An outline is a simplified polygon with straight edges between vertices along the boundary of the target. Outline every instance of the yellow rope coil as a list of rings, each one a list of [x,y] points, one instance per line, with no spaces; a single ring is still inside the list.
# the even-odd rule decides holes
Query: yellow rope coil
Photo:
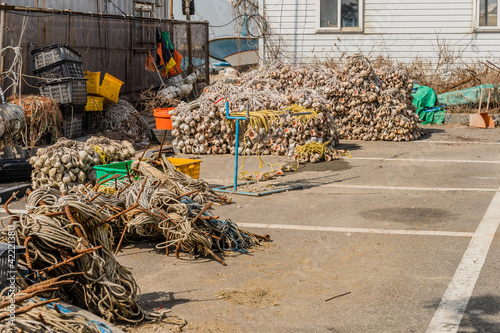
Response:
[[[103,150],[100,146],[96,145],[94,145],[94,151],[99,155],[99,159],[102,165],[103,164],[108,164],[110,160],[109,156],[105,154]]]
[[[274,122],[278,119],[280,124],[279,127],[283,126],[283,120],[280,116],[288,113],[289,112],[292,117],[296,113],[310,112],[312,114],[296,116],[301,123],[305,123],[313,119],[317,118],[318,112],[313,109],[301,106],[294,104],[282,110],[277,111],[275,110],[269,110],[249,111],[249,119],[248,128],[251,129],[257,130],[260,128],[264,128],[267,132],[270,128],[270,124]],[[231,116],[244,117],[246,116],[246,112],[238,112],[234,113],[231,113]]]

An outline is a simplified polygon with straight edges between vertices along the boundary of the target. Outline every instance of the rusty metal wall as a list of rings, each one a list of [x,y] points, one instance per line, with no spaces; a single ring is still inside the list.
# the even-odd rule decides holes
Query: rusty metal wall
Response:
[[[114,0],[110,3],[103,0],[6,0],[5,2],[9,5],[35,8],[64,10],[68,9],[75,12],[108,14],[117,15],[123,15],[123,14],[135,16],[140,16],[140,13],[135,12],[134,7],[134,0]],[[155,12],[154,17],[161,18],[168,18],[167,14],[168,6],[165,6],[165,1],[157,0],[137,0],[140,2],[154,4],[155,6]]]
[[[155,51],[155,30],[157,26],[165,31],[169,31],[173,45],[185,58],[186,66],[188,57],[187,34],[187,26],[191,25],[193,49],[193,62],[197,71],[204,73],[207,81],[209,80],[208,69],[209,64],[208,45],[208,37],[209,31],[207,22],[193,22],[98,15],[85,14],[81,13],[13,10],[0,6],[0,11],[5,11],[4,46],[21,44],[23,61],[23,74],[32,75],[34,68],[34,62],[31,53],[33,49],[55,44],[63,43],[67,44],[82,54],[84,70],[101,71],[101,80],[106,72],[125,82],[121,90],[121,94],[133,95],[152,86],[158,87],[160,83],[157,73],[145,71],[145,63],[148,51]],[[23,87],[23,93],[37,93],[34,83],[36,79],[28,77]],[[4,62],[6,69],[12,61],[13,54],[7,53]],[[23,19],[28,23],[21,42],[20,38]]]

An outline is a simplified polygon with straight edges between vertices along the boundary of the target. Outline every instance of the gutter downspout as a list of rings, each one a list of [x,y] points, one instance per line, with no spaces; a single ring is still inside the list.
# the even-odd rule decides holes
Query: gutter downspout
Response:
[[[0,14],[0,50],[2,50],[4,46],[5,23],[6,20],[5,15],[5,11],[1,9]],[[0,55],[0,72],[4,73],[4,64],[5,58],[3,52]],[[3,78],[1,82],[2,84],[3,82]]]

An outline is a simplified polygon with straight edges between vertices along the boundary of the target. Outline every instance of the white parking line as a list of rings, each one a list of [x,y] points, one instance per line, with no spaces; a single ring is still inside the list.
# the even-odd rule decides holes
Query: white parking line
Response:
[[[500,161],[476,160],[460,160],[438,159],[421,159],[399,158],[395,158],[373,157],[351,157],[349,158],[343,157],[343,159],[356,160],[369,160],[392,161],[396,161],[419,162],[423,162],[428,163],[432,162],[445,163],[473,163],[494,164],[500,164]]]
[[[444,333],[457,332],[463,316],[487,256],[490,247],[496,232],[500,223],[500,192],[497,192],[493,198],[484,216],[475,232],[449,285],[427,330],[427,333]]]
[[[380,234],[405,235],[441,236],[458,237],[472,237],[473,233],[463,232],[441,231],[432,231],[410,230],[397,230],[377,229],[355,228],[331,227],[312,226],[300,225],[269,224],[247,223],[241,223],[237,222],[238,227],[251,228],[277,229],[311,231],[323,231],[345,233],[357,233]]]
[[[323,187],[345,188],[360,189],[372,189],[391,190],[414,191],[435,191],[439,192],[452,191],[466,191],[487,192],[496,192],[499,190],[496,188],[449,188],[427,187],[415,187],[393,186],[388,186],[366,185],[359,185],[337,184],[327,184]]]
[[[494,145],[500,145],[500,141],[498,142],[479,142],[475,141],[471,142],[463,141],[434,141],[418,140],[413,142],[418,143],[427,143],[444,144],[442,143],[449,144],[475,144]]]
[[[407,230],[398,230],[378,229],[356,228],[329,227],[298,225],[272,224],[246,223],[237,223],[238,226],[248,228],[280,229],[311,231],[322,231],[344,233],[357,233],[380,234],[405,235],[439,236],[458,237],[472,237],[474,233],[464,232],[442,231]],[[27,213],[27,210],[8,209],[13,213],[18,214]],[[0,213],[6,213],[4,209],[0,209]]]

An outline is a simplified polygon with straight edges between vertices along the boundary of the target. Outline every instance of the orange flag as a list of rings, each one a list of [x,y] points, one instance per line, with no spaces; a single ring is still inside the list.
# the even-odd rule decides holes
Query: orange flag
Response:
[[[154,61],[154,59],[150,51],[149,50],[145,65],[145,69],[148,71],[154,72],[157,71]]]

